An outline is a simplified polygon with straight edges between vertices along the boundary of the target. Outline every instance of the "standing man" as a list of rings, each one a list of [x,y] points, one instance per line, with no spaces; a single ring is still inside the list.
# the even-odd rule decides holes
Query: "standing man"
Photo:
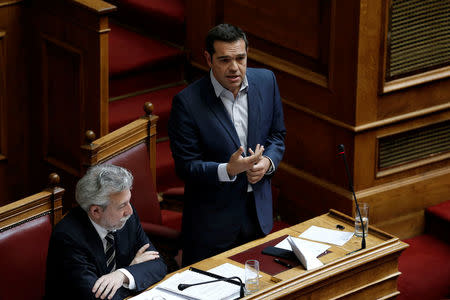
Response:
[[[141,226],[137,215],[130,203],[133,178],[131,174],[124,168],[112,165],[100,165],[91,168],[78,183],[76,189],[76,199],[80,207],[75,208],[61,221],[55,227],[51,237],[47,261],[46,299],[122,299],[145,289],[154,283],[160,281],[166,275],[166,266],[151,244]]]
[[[183,250],[183,265],[187,265],[219,253],[269,233],[273,226],[271,185],[270,180],[284,153],[284,139],[286,131],[284,126],[282,106],[278,88],[274,74],[269,70],[247,68],[247,58],[248,42],[245,34],[241,29],[229,24],[221,24],[211,29],[207,35],[205,57],[210,69],[208,75],[189,86],[174,97],[169,122],[169,136],[177,173],[185,181],[185,197],[182,228]]]

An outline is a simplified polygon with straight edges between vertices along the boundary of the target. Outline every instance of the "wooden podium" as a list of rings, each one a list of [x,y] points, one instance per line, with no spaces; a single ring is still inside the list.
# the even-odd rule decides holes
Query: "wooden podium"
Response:
[[[372,226],[369,226],[369,233],[366,239],[367,248],[350,254],[347,253],[361,248],[361,238],[354,236],[343,246],[331,246],[329,253],[318,258],[325,264],[315,270],[306,271],[301,264],[291,269],[285,268],[276,274],[270,275],[264,272],[264,262],[260,262],[261,275],[260,290],[256,293],[246,297],[244,299],[378,299],[388,299],[395,298],[400,293],[397,289],[397,278],[401,274],[398,270],[398,258],[402,251],[409,246],[397,238]],[[273,233],[261,239],[256,240],[199,262],[191,266],[204,270],[207,270],[227,262],[244,268],[243,264],[237,262],[235,258],[249,255],[244,259],[251,259],[262,255],[260,252],[261,244],[268,244],[286,235],[298,236],[311,226],[314,225],[334,230],[338,224],[345,227],[344,231],[354,231],[354,219],[334,210],[330,210],[327,214],[322,215],[299,224]],[[268,256],[271,262],[272,257]],[[252,253],[254,248],[256,252]]]

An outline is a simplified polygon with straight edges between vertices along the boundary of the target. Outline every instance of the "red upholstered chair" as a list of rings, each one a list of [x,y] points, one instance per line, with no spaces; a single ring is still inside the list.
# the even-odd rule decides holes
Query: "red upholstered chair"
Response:
[[[182,212],[161,209],[156,190],[155,177],[155,166],[156,124],[158,117],[151,115],[153,107],[150,103],[146,103],[145,108],[147,115],[100,138],[95,140],[95,135],[89,130],[87,134],[88,143],[82,146],[83,160],[86,168],[94,165],[106,163],[125,167],[134,175],[134,181],[131,202],[138,214],[144,230],[160,252],[166,249],[166,254],[174,257],[178,249],[178,242],[181,229]]]
[[[43,299],[45,288],[46,261],[49,241],[53,225],[61,219],[63,189],[54,186],[59,182],[59,177],[55,174],[51,174],[52,187],[34,195],[4,206],[0,208],[0,258],[2,262],[2,274],[0,282],[0,299],[15,299],[20,300]]]

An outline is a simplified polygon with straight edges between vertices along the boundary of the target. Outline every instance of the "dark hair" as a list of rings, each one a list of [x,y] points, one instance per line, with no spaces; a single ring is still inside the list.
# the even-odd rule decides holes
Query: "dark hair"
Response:
[[[206,51],[210,54],[211,58],[215,52],[214,46],[214,42],[217,41],[229,42],[229,43],[237,41],[243,39],[245,43],[246,51],[248,47],[248,41],[246,36],[244,32],[240,28],[230,24],[220,24],[210,29],[206,37]]]

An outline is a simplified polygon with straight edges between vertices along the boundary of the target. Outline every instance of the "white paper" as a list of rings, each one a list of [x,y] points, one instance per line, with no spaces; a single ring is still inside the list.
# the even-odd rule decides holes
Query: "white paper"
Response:
[[[303,241],[297,238],[295,238],[290,236],[286,238],[292,249],[297,257],[305,268],[306,270],[310,270],[321,266],[324,264],[318,259],[317,259],[316,255],[312,253],[304,243],[302,243]]]
[[[313,225],[303,232],[299,237],[308,239],[316,241],[323,242],[340,246],[344,245],[348,240],[350,240],[354,233],[352,232],[348,232],[328,229],[321,227],[315,226]]]
[[[169,300],[175,300],[186,299],[186,297],[174,294],[161,289],[159,289],[155,287],[140,294],[134,297],[130,298],[130,300],[157,300],[155,299],[162,300],[162,299]],[[157,298],[160,297],[162,298]]]
[[[239,277],[242,281],[244,284],[245,278],[245,269],[234,265],[229,263],[225,263],[223,264],[218,266],[214,268],[208,270],[208,272],[227,278],[235,276]]]
[[[192,271],[188,270],[176,274],[161,283],[156,287],[159,289],[177,294],[182,296],[186,299],[212,300],[215,299],[233,299],[239,296],[240,286],[222,281],[221,281],[195,286],[189,287],[182,291],[177,288],[180,283],[189,284],[204,282],[214,280],[215,278]]]
[[[304,240],[303,239],[293,238],[296,240],[296,244],[301,245],[302,248],[308,248],[309,252],[310,252],[316,257],[324,252],[332,246],[330,246],[325,244]],[[286,238],[275,246],[275,247],[283,249],[292,251],[293,250],[290,244]]]

